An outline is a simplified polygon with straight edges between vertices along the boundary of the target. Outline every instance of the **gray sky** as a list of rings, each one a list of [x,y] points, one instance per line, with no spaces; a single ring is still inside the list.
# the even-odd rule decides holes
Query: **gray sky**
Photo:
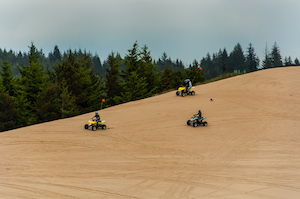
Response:
[[[47,56],[57,44],[61,52],[71,49],[85,49],[93,54],[97,53],[103,62],[112,51],[121,53],[122,58],[137,40],[140,47],[147,45],[153,58],[157,60],[165,52],[173,60],[180,59],[186,64],[192,63],[194,59],[201,60],[208,53],[215,53],[224,48],[230,53],[238,42],[242,45],[244,53],[251,42],[256,52],[262,62],[266,43],[270,50],[276,41],[282,57],[289,56],[294,60],[297,56],[300,60],[300,0],[294,0],[157,0],[0,0],[0,48],[9,50],[26,52],[30,51],[28,47],[32,40],[38,49],[42,49]]]

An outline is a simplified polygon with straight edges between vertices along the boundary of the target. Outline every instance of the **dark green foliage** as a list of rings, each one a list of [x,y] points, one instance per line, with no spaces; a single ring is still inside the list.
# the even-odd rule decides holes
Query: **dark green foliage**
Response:
[[[121,85],[123,89],[124,90],[120,93],[122,94],[123,102],[126,102],[141,99],[146,97],[148,84],[147,81],[147,77],[143,74],[145,65],[141,64],[142,62],[140,59],[140,51],[137,42],[135,42],[132,49],[128,50],[128,54],[125,56],[124,63],[126,67],[125,70],[122,70],[122,75],[121,73],[122,81]]]
[[[158,84],[159,74],[155,72],[157,68],[158,67],[153,64],[153,61],[147,46],[145,45],[144,45],[140,53],[140,65],[138,73],[139,73],[141,77],[145,77],[146,79],[145,78],[147,85],[147,95],[144,97],[149,97],[156,93],[157,91]]]
[[[121,93],[123,101],[124,102],[134,101],[137,100],[145,98],[147,93],[147,87],[146,78],[144,77],[140,77],[137,73],[136,71],[132,71],[126,79],[126,81],[123,81],[121,84],[122,88],[123,86],[123,90]]]
[[[207,53],[206,57],[201,59],[200,65],[204,70],[205,77],[208,79],[210,79],[214,77],[217,77],[218,75],[216,69],[216,68],[213,63],[213,62],[209,53]]]
[[[285,57],[284,62],[284,66],[293,66],[293,63],[291,57],[290,56],[288,57],[289,58]]]
[[[115,56],[115,53],[112,52],[108,57],[107,64],[108,62],[109,68],[106,68],[106,76],[105,74],[106,81],[105,79],[106,84],[107,102],[108,103],[111,105],[116,105],[122,102],[122,101],[120,98],[122,87],[121,87],[119,78],[120,76],[120,70],[119,68],[122,63],[122,61],[120,55]]]
[[[4,91],[8,93],[11,96],[15,96],[16,92],[16,89],[15,80],[12,73],[11,64],[6,60],[4,60],[2,64],[0,66],[0,76],[2,80],[2,84]]]
[[[275,44],[273,46],[270,57],[271,57],[272,68],[273,67],[283,66],[282,65],[282,61],[279,48],[276,43],[275,41]]]
[[[32,43],[30,47],[29,58],[29,66],[27,66],[23,65],[19,70],[21,75],[20,82],[20,90],[24,91],[20,94],[25,98],[28,103],[24,103],[28,106],[26,106],[27,112],[27,114],[28,112],[30,117],[23,119],[27,120],[26,124],[27,123],[31,124],[36,122],[35,114],[37,97],[42,90],[46,87],[46,82],[47,78],[44,72],[44,69],[38,60],[40,55],[33,43]]]
[[[14,102],[13,98],[3,91],[0,91],[0,132],[3,132],[1,131],[12,129],[16,127],[16,122],[18,118],[17,112],[14,106]]]
[[[257,66],[259,66],[259,60],[254,51],[254,49],[251,43],[250,42],[248,49],[246,57],[246,67],[249,72],[252,72],[257,70]]]
[[[296,58],[294,62],[295,66],[300,66],[300,63],[298,59]]]
[[[234,48],[234,49],[230,54],[228,60],[227,68],[227,72],[232,73],[238,70],[241,71],[246,71],[245,58],[241,45],[238,43]]]
[[[78,109],[76,104],[76,100],[75,96],[72,95],[72,91],[69,91],[68,86],[67,86],[65,81],[63,80],[61,83],[61,90],[60,97],[59,101],[61,105],[61,109],[60,109],[62,116],[61,114],[61,118],[70,117],[68,116],[73,116],[77,115],[80,111]]]
[[[203,82],[205,81],[205,77],[203,71],[199,69],[199,64],[197,60],[194,60],[192,66],[188,69],[190,69],[188,72],[188,76],[190,80],[191,80],[193,85],[199,83]]]
[[[161,92],[165,90],[175,89],[174,88],[173,70],[168,66],[163,70],[161,78],[160,91]],[[184,80],[180,81],[183,82],[183,81]]]
[[[60,89],[57,85],[53,84],[51,84],[39,94],[36,105],[37,109],[36,108],[36,113],[38,120],[42,122],[54,120],[61,117],[62,113],[61,112],[62,103],[60,102],[62,101],[60,95]]]
[[[62,60],[62,55],[57,45],[55,45],[53,52],[50,52],[48,56],[49,60],[51,64],[52,65],[53,65],[58,62],[61,62]]]
[[[156,63],[155,60],[153,64],[157,66],[156,70],[154,71],[156,72],[160,72],[164,70],[167,66],[171,68],[174,71],[183,71],[185,69],[183,63],[177,59],[176,62],[173,62],[170,57],[168,57],[166,52],[163,53],[161,59],[160,57]]]
[[[72,94],[76,100],[76,104],[80,112],[86,112],[91,111],[95,109],[100,109],[101,100],[104,95],[104,90],[101,78],[96,75],[93,68],[92,69],[91,61],[88,55],[83,52],[76,62],[75,58],[75,54],[69,51],[68,57],[61,63],[54,67],[54,71],[50,75],[53,83],[59,84],[57,85],[64,90],[68,90],[64,92],[67,96]]]
[[[266,45],[265,51],[265,55],[264,59],[262,63],[262,67],[266,69],[269,68],[273,67],[272,66],[272,61],[268,51],[268,50]]]

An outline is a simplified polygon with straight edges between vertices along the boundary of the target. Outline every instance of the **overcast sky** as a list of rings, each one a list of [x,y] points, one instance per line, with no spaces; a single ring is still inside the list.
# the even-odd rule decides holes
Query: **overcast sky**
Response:
[[[153,58],[157,60],[165,51],[172,60],[181,59],[186,65],[192,63],[194,59],[201,60],[208,53],[215,53],[224,48],[230,53],[239,41],[245,53],[250,42],[262,62],[266,43],[270,50],[276,41],[282,57],[289,56],[294,60],[297,56],[300,60],[300,0],[294,0],[0,0],[0,48],[15,51],[28,52],[31,41],[47,55],[57,44],[61,52],[71,49],[85,49],[93,54],[97,53],[103,62],[112,51],[121,53],[122,58],[130,50],[136,40],[140,47],[147,45]]]

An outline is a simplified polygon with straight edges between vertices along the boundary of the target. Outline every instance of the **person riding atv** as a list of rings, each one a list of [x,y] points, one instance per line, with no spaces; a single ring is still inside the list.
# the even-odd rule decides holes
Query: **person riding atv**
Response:
[[[192,83],[191,83],[190,79],[186,79],[185,81],[184,79],[184,83],[183,86],[179,87],[177,91],[176,90],[176,95],[178,96],[180,95],[184,97],[186,95],[195,95],[195,91],[190,91],[195,87],[192,87]]]
[[[191,119],[187,121],[187,125],[193,125],[193,127],[197,127],[199,125],[207,126],[209,124],[205,121],[202,120],[206,119],[206,117],[202,117],[202,113],[201,110],[198,110],[198,114],[194,114],[192,118],[191,116]]]
[[[100,114],[99,116],[98,112],[96,112],[94,117],[90,118],[93,120],[89,120],[87,125],[86,123],[84,127],[85,129],[89,129],[87,128],[91,127],[93,131],[97,130],[97,128],[100,128],[104,130],[106,129],[105,120],[100,120]]]
[[[96,119],[97,125],[99,124],[100,120],[100,116],[98,112],[95,112],[95,116],[93,117],[92,118],[92,119]]]

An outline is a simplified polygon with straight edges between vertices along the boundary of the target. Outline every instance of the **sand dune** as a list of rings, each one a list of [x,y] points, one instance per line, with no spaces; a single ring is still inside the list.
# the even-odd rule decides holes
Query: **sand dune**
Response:
[[[296,199],[300,197],[300,67],[287,67],[260,71],[227,79],[213,83],[197,86],[195,96],[177,97],[174,91],[161,95],[105,109],[100,111],[101,118],[106,120],[108,129],[104,131],[83,130],[84,124],[95,114],[92,113],[0,133],[0,198],[10,199],[15,198],[96,198],[185,198],[276,199],[281,198]],[[207,119],[208,127],[187,127],[186,122],[199,108]]]

